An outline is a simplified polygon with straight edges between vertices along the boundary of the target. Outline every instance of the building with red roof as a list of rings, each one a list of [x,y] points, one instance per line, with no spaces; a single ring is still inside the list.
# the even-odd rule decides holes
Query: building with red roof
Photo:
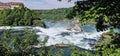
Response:
[[[12,2],[4,3],[0,2],[0,9],[14,9],[16,6],[16,8],[20,6],[20,5],[24,3],[18,2]]]

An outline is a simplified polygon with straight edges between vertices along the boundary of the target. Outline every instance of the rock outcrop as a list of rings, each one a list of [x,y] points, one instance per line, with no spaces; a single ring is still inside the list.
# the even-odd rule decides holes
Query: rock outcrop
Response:
[[[72,28],[73,27],[69,26],[68,25],[67,30],[72,30]]]
[[[82,31],[79,24],[75,24],[74,28],[72,28],[76,31]]]
[[[67,28],[67,30],[73,30],[78,31],[82,31],[82,30],[79,23],[79,19],[73,19],[71,23]]]

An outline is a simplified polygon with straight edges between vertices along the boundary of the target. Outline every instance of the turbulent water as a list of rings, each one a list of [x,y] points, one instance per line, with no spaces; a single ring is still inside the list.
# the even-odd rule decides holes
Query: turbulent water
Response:
[[[77,46],[81,48],[92,50],[94,47],[94,45],[95,41],[99,41],[101,39],[99,38],[101,34],[108,31],[107,29],[107,31],[97,32],[95,26],[96,25],[90,24],[82,26],[81,26],[83,30],[83,32],[78,32],[73,30],[71,31],[66,30],[66,27],[70,24],[69,21],[56,22],[54,21],[45,21],[46,23],[47,28],[38,27],[24,26],[11,27],[9,26],[1,26],[0,29],[10,29],[21,30],[25,28],[31,29],[35,30],[37,35],[39,35],[38,41],[39,40],[44,40],[44,39],[47,35],[49,38],[46,44],[46,46],[49,46],[61,43],[68,44],[72,44]],[[38,46],[34,46],[36,47],[40,47],[40,44],[36,45]]]

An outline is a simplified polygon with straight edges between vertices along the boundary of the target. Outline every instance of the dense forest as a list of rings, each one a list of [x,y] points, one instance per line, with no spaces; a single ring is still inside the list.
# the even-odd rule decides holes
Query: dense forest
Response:
[[[45,27],[44,23],[38,18],[37,18],[35,13],[31,10],[25,7],[23,7],[25,6],[21,4],[21,6],[19,8],[9,9],[0,10],[0,26],[40,26]]]
[[[69,15],[67,14],[73,11],[71,10],[74,8],[70,7],[72,8],[61,8],[48,10],[32,10],[37,13],[37,17],[41,18],[42,19],[49,19],[58,20],[69,19],[65,16]]]

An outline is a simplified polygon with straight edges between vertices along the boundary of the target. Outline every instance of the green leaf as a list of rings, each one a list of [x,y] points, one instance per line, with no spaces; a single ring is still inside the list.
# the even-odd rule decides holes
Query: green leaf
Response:
[[[109,20],[108,16],[104,15],[104,19],[107,23]]]

